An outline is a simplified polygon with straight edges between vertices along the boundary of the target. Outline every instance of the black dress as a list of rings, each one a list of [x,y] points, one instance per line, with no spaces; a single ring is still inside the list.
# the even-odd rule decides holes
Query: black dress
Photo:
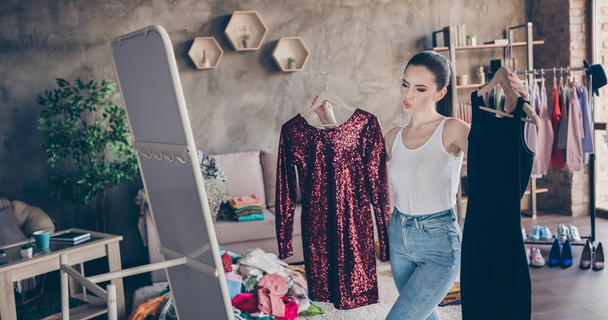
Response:
[[[468,139],[468,201],[463,234],[461,276],[462,311],[464,320],[499,319],[525,320],[531,318],[531,284],[521,229],[520,210],[520,202],[529,180],[534,153],[527,148],[524,139],[524,122],[519,119],[526,116],[522,108],[524,100],[519,97],[513,118],[505,117],[498,118],[492,113],[479,109],[483,102],[476,91],[471,94],[472,108],[472,124]]]

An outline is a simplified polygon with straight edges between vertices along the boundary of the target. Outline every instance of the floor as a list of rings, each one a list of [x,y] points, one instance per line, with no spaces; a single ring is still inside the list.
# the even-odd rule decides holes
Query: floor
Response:
[[[557,320],[566,319],[589,320],[608,319],[608,270],[597,271],[579,269],[578,265],[583,246],[573,246],[574,258],[574,265],[566,270],[559,267],[530,267],[533,290],[532,298],[533,320]],[[562,215],[540,212],[535,220],[530,217],[522,216],[522,224],[530,234],[533,225],[547,225],[554,234],[557,227],[561,222],[567,225],[573,224],[577,226],[581,236],[590,236],[590,217],[570,217]],[[132,308],[132,299],[134,291],[140,287],[150,285],[149,277],[145,274],[124,278],[126,306],[129,313]],[[608,245],[608,219],[596,218],[596,239],[595,243],[604,242]],[[58,287],[53,284],[59,284],[58,275],[50,274],[45,289],[45,295],[58,295]],[[551,245],[533,245],[528,245],[540,247],[544,258],[548,259]]]
[[[559,267],[530,267],[530,273],[532,281],[532,320],[550,320],[568,319],[587,320],[608,319],[608,270],[594,271],[590,269],[584,270],[578,267],[583,246],[573,246],[574,265],[566,270]],[[540,212],[535,220],[530,217],[522,216],[522,223],[529,235],[534,225],[547,225],[554,235],[558,225],[562,223],[568,226],[572,224],[577,226],[582,237],[591,235],[590,216],[570,217],[562,215],[545,213]],[[608,220],[601,218],[596,218],[595,246],[601,241],[603,246],[608,245]],[[540,248],[544,258],[548,259],[551,245],[533,245],[526,246],[536,246]]]

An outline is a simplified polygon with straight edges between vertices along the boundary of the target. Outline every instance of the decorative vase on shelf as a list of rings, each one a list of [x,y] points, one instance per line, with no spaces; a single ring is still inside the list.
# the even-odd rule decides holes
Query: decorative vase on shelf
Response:
[[[206,50],[203,50],[202,64],[203,68],[210,68],[210,62],[208,57],[206,53]]]
[[[467,45],[470,46],[474,46],[478,45],[476,43],[477,37],[474,35],[468,35],[466,41],[467,39]]]
[[[291,59],[288,59],[287,69],[295,69],[295,60],[294,60],[290,58]]]
[[[250,40],[247,36],[247,38],[244,37],[242,40],[243,49],[244,48],[249,48]]]

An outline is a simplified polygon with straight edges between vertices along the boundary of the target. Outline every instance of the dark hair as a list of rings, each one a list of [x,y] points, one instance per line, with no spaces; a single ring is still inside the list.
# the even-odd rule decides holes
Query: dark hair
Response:
[[[427,51],[422,51],[414,55],[408,62],[405,68],[406,70],[410,65],[419,66],[423,66],[435,75],[435,81],[438,91],[444,88],[447,88],[447,93],[441,100],[437,102],[437,111],[444,116],[452,116],[452,91],[451,78],[452,70],[450,62],[442,55],[434,51],[426,50]]]

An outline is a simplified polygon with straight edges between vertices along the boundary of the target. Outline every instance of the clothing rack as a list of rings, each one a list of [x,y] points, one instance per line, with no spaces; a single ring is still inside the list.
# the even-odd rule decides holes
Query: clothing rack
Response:
[[[591,152],[589,155],[589,188],[590,192],[589,209],[591,231],[589,236],[581,236],[581,238],[586,239],[593,243],[595,240],[595,221],[596,215],[595,192],[595,153]],[[586,67],[556,67],[545,69],[546,68],[520,71],[515,71],[515,74],[523,74],[531,77],[534,75],[542,75],[547,73],[587,71]],[[596,102],[593,96],[592,86],[593,82],[592,76],[590,73],[587,87],[589,96],[591,96],[590,103],[592,119],[592,124],[595,124],[595,104]],[[535,191],[536,187],[535,178],[531,178],[532,200],[535,209],[536,206],[536,196]],[[544,244],[551,245],[553,242],[539,241],[532,241],[526,240],[525,244]],[[573,245],[585,246],[584,242],[581,241],[577,243],[570,243]],[[593,137],[593,149],[595,152],[596,146],[596,139]],[[536,219],[536,210],[533,211],[532,218]],[[591,128],[592,133],[595,131]]]

